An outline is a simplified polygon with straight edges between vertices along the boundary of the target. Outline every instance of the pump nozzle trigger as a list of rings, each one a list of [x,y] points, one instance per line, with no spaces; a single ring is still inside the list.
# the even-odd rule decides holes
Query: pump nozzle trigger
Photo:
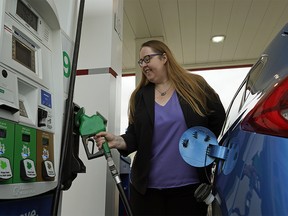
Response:
[[[94,138],[87,136],[82,136],[82,140],[87,157],[89,160],[92,159],[100,157],[104,155],[104,149],[98,150],[96,153],[95,147],[96,143],[94,139]]]

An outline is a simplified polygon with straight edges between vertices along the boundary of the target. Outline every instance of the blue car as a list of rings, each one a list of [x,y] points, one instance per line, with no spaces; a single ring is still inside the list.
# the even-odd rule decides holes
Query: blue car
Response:
[[[278,215],[276,216],[288,215],[288,101],[288,23],[276,36],[260,57],[258,61],[251,69],[237,91],[227,111],[227,116],[219,139],[219,145],[226,147],[227,151],[226,160],[218,159],[213,184],[213,193],[215,198],[212,204],[212,215],[270,215]]]

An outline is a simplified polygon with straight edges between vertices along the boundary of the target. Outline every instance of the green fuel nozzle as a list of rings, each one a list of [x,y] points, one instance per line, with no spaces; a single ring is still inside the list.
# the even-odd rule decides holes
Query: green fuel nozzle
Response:
[[[82,140],[85,150],[87,156],[89,160],[95,158],[105,155],[106,158],[111,156],[111,152],[107,142],[104,143],[102,149],[96,152],[95,151],[95,141],[93,137],[100,132],[105,131],[106,131],[107,120],[99,113],[97,111],[95,115],[89,116],[85,115],[85,109],[82,107],[77,113],[75,117],[75,126],[79,128],[79,132],[82,138]]]

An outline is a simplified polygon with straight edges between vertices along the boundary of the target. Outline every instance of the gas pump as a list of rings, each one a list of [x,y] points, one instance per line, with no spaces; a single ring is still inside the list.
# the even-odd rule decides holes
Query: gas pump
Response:
[[[73,96],[84,6],[84,0],[80,0],[78,19],[73,55],[72,68],[70,68],[70,60],[69,55],[63,48],[63,38],[55,4],[55,0],[0,0],[0,7],[0,107],[0,215],[58,215],[61,202],[61,194],[63,190],[68,190],[78,173],[85,172],[85,166],[78,157],[79,149],[79,136],[87,135],[85,130],[79,130],[78,126],[83,125],[85,116],[81,109],[73,102]],[[123,195],[116,168],[112,166],[113,162],[109,148],[105,148],[104,155],[102,151],[99,156],[105,155],[109,166],[121,195]],[[99,121],[96,127],[105,128],[104,121]],[[75,119],[78,120],[79,125],[75,127]],[[128,207],[127,199],[125,202],[125,197],[121,197]],[[65,88],[69,82],[69,89]],[[65,79],[70,75],[70,80]],[[130,212],[129,206],[126,211]]]
[[[61,30],[54,0],[1,0],[0,5],[0,81],[0,192],[0,215],[36,215],[51,214],[54,190],[58,184],[58,177],[64,108],[63,69],[63,55],[61,43]]]

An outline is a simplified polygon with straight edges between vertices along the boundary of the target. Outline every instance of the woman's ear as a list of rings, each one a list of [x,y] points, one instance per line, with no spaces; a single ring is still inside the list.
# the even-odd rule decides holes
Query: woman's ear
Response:
[[[167,61],[167,57],[166,53],[163,53],[162,56],[163,61],[164,59],[164,63],[168,62]]]

